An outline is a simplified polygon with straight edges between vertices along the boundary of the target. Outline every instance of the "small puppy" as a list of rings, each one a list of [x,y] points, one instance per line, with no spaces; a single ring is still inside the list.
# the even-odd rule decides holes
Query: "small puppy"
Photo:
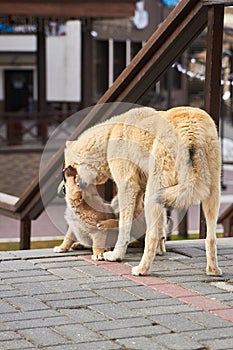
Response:
[[[118,233],[118,219],[116,218],[111,205],[104,202],[97,192],[95,186],[91,185],[87,187],[84,192],[80,188],[76,169],[71,166],[67,166],[63,171],[63,175],[65,198],[67,205],[65,214],[65,218],[69,226],[68,231],[63,242],[60,246],[54,248],[54,252],[63,252],[68,251],[71,247],[74,249],[81,245],[85,247],[92,247],[93,251],[92,260],[103,260],[103,253],[115,244]]]

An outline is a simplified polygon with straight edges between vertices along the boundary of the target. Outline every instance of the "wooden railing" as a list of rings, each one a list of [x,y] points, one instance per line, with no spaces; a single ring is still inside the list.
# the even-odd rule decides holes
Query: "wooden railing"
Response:
[[[208,21],[208,29],[207,66],[206,72],[211,73],[207,80],[206,96],[207,96],[206,108],[208,112],[213,109],[214,118],[217,124],[217,116],[219,108],[220,98],[219,93],[219,102],[217,96],[220,90],[218,86],[220,82],[221,69],[221,53],[219,56],[219,49],[221,45],[222,39],[223,13],[224,5],[232,5],[233,1],[182,0],[174,9],[122,73],[120,75],[106,93],[100,99],[98,103],[87,115],[81,122],[69,138],[70,139],[76,139],[85,129],[98,122],[106,119],[112,112],[112,105],[107,102],[137,102],[140,97],[159,79],[206,26]],[[56,193],[56,189],[60,179],[60,175],[62,167],[64,146],[62,146],[54,155],[41,175],[39,182],[39,177],[35,178],[19,199],[0,197],[0,213],[6,215],[19,219],[21,221],[20,244],[20,249],[26,249],[30,247],[30,222],[38,217],[44,209],[44,207],[53,197]],[[219,62],[218,66],[212,67],[213,62]],[[213,51],[214,46],[219,58]],[[214,92],[212,98],[210,91]],[[41,196],[43,196],[43,203]]]

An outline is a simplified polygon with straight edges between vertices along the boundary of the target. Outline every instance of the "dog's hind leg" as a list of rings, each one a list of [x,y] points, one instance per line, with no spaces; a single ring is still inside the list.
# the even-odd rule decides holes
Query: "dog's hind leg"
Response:
[[[202,206],[206,221],[207,227],[207,232],[205,246],[206,244],[206,250],[207,264],[206,271],[207,275],[214,275],[218,276],[222,274],[221,270],[218,266],[217,256],[216,235],[216,226],[218,214],[219,204],[219,198],[220,196],[218,188],[218,180],[215,184],[215,189],[212,188],[211,195],[207,198],[202,201]]]

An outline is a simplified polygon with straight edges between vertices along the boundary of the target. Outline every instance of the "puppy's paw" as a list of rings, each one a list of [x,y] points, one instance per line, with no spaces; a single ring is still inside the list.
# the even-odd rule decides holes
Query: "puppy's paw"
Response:
[[[207,266],[206,270],[206,274],[210,276],[222,276],[222,270],[217,266]]]
[[[53,248],[53,252],[56,253],[61,253],[68,252],[68,250],[65,250],[60,247],[62,246],[56,246]]]
[[[96,226],[98,230],[104,230],[106,228],[104,224],[104,221],[99,221]]]
[[[104,259],[103,255],[92,255],[91,259],[94,261],[103,261]]]
[[[132,270],[132,274],[136,276],[141,276],[146,275],[148,274],[148,270],[145,268],[140,267],[140,265],[133,267]]]

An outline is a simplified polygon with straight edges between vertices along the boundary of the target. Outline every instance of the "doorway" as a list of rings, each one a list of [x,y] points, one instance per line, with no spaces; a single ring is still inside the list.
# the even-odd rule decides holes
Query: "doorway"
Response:
[[[14,113],[17,112],[21,112],[20,115],[10,116],[7,121],[7,137],[9,145],[17,145],[22,143],[23,133],[22,117],[24,119],[23,112],[28,112],[33,110],[33,70],[5,70],[4,74],[5,88],[5,111]]]

